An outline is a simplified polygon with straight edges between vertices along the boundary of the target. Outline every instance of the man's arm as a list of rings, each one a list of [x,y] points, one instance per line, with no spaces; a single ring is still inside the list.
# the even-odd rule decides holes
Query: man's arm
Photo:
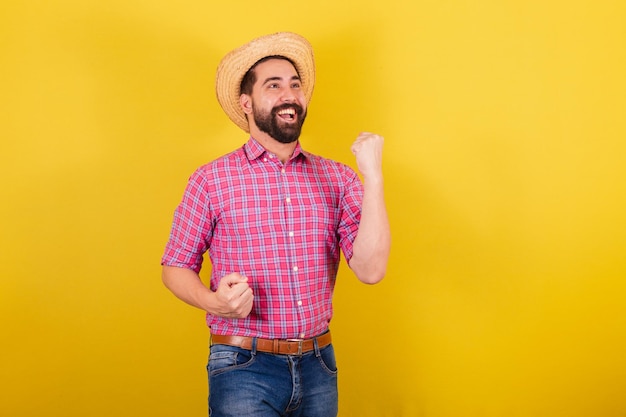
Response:
[[[391,241],[390,230],[384,198],[384,193],[382,169],[382,159],[383,137],[370,133],[361,133],[352,146],[351,150],[355,154],[359,170],[363,178],[364,190],[360,223],[353,247],[353,255],[349,262],[350,267],[360,281],[369,284],[375,284],[382,280],[385,276]]]
[[[204,285],[197,273],[190,269],[168,266],[163,266],[162,277],[164,284],[175,296],[189,304],[206,311],[212,315],[230,318],[246,318],[251,310],[254,296],[251,289],[247,283],[248,278],[235,272],[222,277],[216,291],[212,291]]]

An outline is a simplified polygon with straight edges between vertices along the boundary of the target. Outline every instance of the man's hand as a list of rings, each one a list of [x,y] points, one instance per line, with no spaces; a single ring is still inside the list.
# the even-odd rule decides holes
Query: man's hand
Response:
[[[382,136],[367,132],[361,132],[351,147],[351,151],[355,155],[358,168],[365,180],[370,180],[377,181],[382,180],[382,152],[384,140]]]
[[[247,282],[248,278],[238,273],[231,273],[221,278],[218,287],[214,293],[215,299],[215,307],[211,313],[222,317],[231,318],[244,318],[248,316],[252,308],[254,296],[252,290]]]

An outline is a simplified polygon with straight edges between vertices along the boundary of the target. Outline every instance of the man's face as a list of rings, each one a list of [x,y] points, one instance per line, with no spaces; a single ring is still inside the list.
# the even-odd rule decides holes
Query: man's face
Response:
[[[300,79],[294,67],[289,61],[281,59],[272,59],[261,63],[255,68],[256,80],[252,93],[252,106],[254,122],[260,130],[266,133],[279,142],[284,143],[290,143],[298,140],[306,115],[306,100],[302,91]]]

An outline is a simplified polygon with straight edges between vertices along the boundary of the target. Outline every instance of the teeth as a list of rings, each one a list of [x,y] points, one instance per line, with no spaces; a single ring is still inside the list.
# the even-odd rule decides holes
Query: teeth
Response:
[[[295,110],[293,109],[284,109],[280,111],[277,113],[282,115],[285,114],[289,114],[293,115],[295,114]]]

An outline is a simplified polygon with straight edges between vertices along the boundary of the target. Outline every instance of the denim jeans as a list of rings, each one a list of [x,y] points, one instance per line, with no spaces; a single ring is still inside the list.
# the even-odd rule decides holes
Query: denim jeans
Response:
[[[217,344],[212,346],[207,367],[209,379],[209,417],[335,417],[338,412],[337,373],[334,350],[331,344],[319,350],[316,344],[314,350],[301,355],[281,355],[258,352],[254,343],[251,350]]]

